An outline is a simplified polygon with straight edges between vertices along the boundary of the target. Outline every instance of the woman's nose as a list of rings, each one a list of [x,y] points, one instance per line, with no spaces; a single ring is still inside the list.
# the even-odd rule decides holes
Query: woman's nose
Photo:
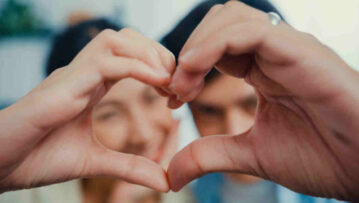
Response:
[[[145,147],[153,138],[155,134],[154,131],[150,117],[144,112],[137,112],[139,113],[134,113],[131,120],[131,128],[130,133],[131,131],[129,143],[133,145],[141,146]]]
[[[234,108],[230,108],[232,109],[227,110],[226,115],[225,122],[226,133],[228,134],[232,134],[232,135],[245,132],[247,130],[251,127],[254,121],[254,117],[243,111],[239,109]]]

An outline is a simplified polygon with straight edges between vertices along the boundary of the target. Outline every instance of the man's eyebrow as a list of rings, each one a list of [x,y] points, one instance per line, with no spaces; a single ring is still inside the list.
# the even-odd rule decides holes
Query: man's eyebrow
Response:
[[[238,99],[236,102],[237,104],[241,104],[249,102],[257,102],[257,98],[255,94],[251,95],[249,95],[243,98]]]
[[[118,101],[114,100],[107,100],[109,101],[104,101],[99,103],[99,104],[96,105],[96,108],[102,108],[106,106],[122,106],[122,103]]]
[[[216,107],[217,107],[217,105],[213,103],[205,101],[192,101],[188,104],[190,105],[199,106]]]

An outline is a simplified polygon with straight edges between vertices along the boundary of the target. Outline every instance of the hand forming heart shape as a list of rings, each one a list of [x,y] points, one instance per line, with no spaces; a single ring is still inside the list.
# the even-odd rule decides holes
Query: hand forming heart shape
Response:
[[[154,86],[162,86],[169,83],[171,73],[175,66],[175,60],[172,54],[158,43],[151,40],[131,29],[123,29],[119,32],[105,30],[87,45],[68,66],[57,70],[27,95],[15,104],[4,110],[0,113],[1,131],[0,144],[2,149],[0,171],[0,188],[4,191],[16,189],[27,188],[55,183],[82,177],[107,176],[119,178],[165,192],[169,190],[166,173],[160,165],[144,157],[116,152],[108,149],[101,144],[93,133],[91,118],[92,109],[102,98],[114,83],[124,78],[130,77]]]
[[[213,7],[188,39],[179,56],[179,61],[170,85],[170,90],[179,97],[170,97],[169,105],[175,107],[194,98],[201,91],[205,74],[214,66],[223,73],[244,79],[255,88],[259,102],[256,113],[254,126],[245,133],[233,136],[214,136],[198,140],[188,146],[176,155],[169,166],[168,174],[172,189],[176,191],[191,180],[210,172],[219,171],[227,171],[243,173],[257,176],[274,181],[295,191],[316,196],[332,197],[342,199],[358,199],[359,165],[359,140],[357,136],[359,129],[356,123],[359,117],[359,96],[355,89],[359,82],[359,75],[353,70],[332,51],[310,35],[295,30],[284,23],[274,26],[269,22],[268,15],[236,1],[231,1],[226,4]]]
[[[125,29],[118,32],[107,30],[94,39],[67,67],[58,70],[18,102],[0,113],[1,132],[0,143],[1,147],[0,187],[3,191],[42,185],[83,177],[105,175],[115,177],[163,191],[169,190],[165,171],[157,164],[142,157],[110,151],[101,145],[93,135],[91,125],[91,110],[115,82],[127,77],[131,77],[153,86],[163,95],[169,96],[169,106],[174,108],[194,98],[203,87],[203,76],[214,66],[224,73],[244,79],[256,89],[259,100],[255,123],[247,133],[234,136],[214,136],[196,141],[178,153],[171,162],[168,173],[171,188],[176,191],[191,180],[204,174],[215,171],[231,171],[249,174],[272,180],[293,190],[307,194],[344,199],[358,199],[359,165],[359,140],[357,136],[359,129],[355,121],[359,119],[359,95],[354,92],[359,83],[359,76],[333,52],[313,37],[295,30],[284,23],[277,26],[272,26],[266,14],[241,3],[231,1],[227,4],[214,6],[188,40],[179,57],[179,65],[175,69],[175,60],[172,54],[160,45],[130,29]]]

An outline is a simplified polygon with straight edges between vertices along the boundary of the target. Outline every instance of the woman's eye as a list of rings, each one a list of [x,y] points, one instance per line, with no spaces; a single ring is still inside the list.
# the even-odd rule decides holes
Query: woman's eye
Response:
[[[159,96],[154,94],[148,94],[144,96],[144,100],[146,104],[152,104],[157,100],[159,99]]]

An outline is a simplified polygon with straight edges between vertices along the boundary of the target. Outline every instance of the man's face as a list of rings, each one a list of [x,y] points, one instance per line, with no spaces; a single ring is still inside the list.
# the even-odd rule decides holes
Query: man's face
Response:
[[[205,136],[217,134],[236,134],[241,133],[249,129],[253,125],[256,106],[256,97],[254,89],[243,80],[224,75],[221,75],[208,83],[198,97],[189,104],[196,124],[201,136]]]

